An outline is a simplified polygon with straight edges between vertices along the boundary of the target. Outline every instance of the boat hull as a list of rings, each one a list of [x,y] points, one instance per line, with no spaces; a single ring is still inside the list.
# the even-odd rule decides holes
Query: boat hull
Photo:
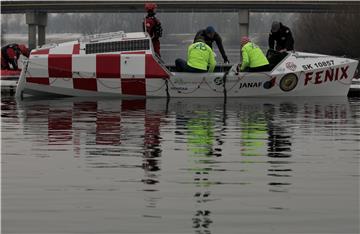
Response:
[[[183,98],[214,97],[218,98],[229,97],[296,96],[346,96],[350,88],[351,83],[358,64],[357,60],[325,55],[296,52],[288,53],[286,57],[274,67],[272,71],[259,73],[238,72],[239,64],[235,64],[225,72],[203,73],[187,73],[171,72],[154,54],[150,37],[142,33],[125,35],[121,34],[106,34],[110,39],[103,38],[101,43],[96,42],[76,41],[39,49],[32,52],[22,71],[17,88],[16,96],[23,96],[23,94],[36,95],[95,96],[133,98],[144,97],[179,97]],[[126,48],[133,39],[132,48],[142,48],[142,50],[110,52],[115,49]],[[99,50],[109,50],[104,52]]]
[[[120,78],[97,78],[87,79],[79,88],[75,89],[74,86],[76,79],[66,78],[53,78],[49,80],[34,79],[28,78],[24,84],[23,93],[37,96],[42,95],[87,96],[122,97],[126,98],[137,97],[179,97],[183,98],[194,97],[250,97],[273,96],[346,96],[349,90],[352,79],[352,75],[355,71],[357,65],[355,62],[339,66],[307,72],[294,72],[282,74],[258,73],[241,73],[237,74],[215,73],[193,74],[195,73],[175,73],[168,78],[141,79],[143,80],[131,79],[123,80]],[[129,92],[125,94],[121,86],[127,87]]]

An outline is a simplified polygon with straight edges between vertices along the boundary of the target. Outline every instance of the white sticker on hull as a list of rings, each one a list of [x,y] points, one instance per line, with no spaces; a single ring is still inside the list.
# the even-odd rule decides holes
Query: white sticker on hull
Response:
[[[87,56],[79,55],[73,55],[72,60],[72,69],[73,73],[72,74],[73,78],[92,78],[96,77],[96,56],[94,55],[85,55]]]
[[[121,77],[124,78],[145,78],[145,54],[122,54],[121,57]]]

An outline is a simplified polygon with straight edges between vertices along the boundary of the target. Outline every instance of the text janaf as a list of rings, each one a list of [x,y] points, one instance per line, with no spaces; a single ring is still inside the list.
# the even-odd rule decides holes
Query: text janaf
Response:
[[[319,84],[327,82],[331,82],[348,78],[348,73],[349,66],[332,68],[329,69],[316,72],[307,72],[305,75],[304,86],[307,86],[309,82],[310,82],[314,84]]]

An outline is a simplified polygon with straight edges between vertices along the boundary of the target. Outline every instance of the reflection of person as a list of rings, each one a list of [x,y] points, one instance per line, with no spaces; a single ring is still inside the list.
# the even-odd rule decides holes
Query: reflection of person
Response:
[[[215,41],[223,58],[224,62],[225,63],[229,63],[228,57],[227,57],[222,43],[222,39],[212,26],[209,26],[205,29],[201,29],[203,30],[198,31],[194,39],[194,43],[197,37],[203,37],[205,41],[206,44],[211,48],[213,48],[212,45],[214,41]]]
[[[159,56],[160,56],[160,41],[159,39],[162,35],[162,29],[160,21],[155,17],[157,5],[154,3],[145,3],[145,10],[147,11],[147,15],[144,20],[143,25],[143,31],[147,31],[152,39],[152,43],[154,48],[155,53]]]
[[[250,120],[246,120],[242,121],[242,125],[241,138],[242,139],[241,144],[242,148],[241,149],[241,155],[244,156],[259,156],[263,155],[262,151],[260,151],[265,149],[266,142],[263,140],[267,137],[266,130],[266,123],[260,119],[254,119]]]
[[[279,110],[282,117],[289,119],[295,119],[297,111],[297,106],[293,104],[288,103],[281,103],[278,109],[275,105],[270,104],[266,105],[266,108],[264,112],[267,123],[268,137],[268,157],[283,158],[291,157],[291,148],[292,144],[291,137],[292,134],[289,130],[289,126],[283,125],[276,121],[275,120],[275,116],[277,115],[276,110]]]
[[[17,70],[18,68],[18,62],[17,62],[20,57],[21,54],[25,56],[25,57],[29,57],[29,53],[30,53],[29,49],[24,45],[20,44],[10,44],[1,48],[1,69],[10,70]]]
[[[274,21],[272,24],[271,31],[269,35],[268,44],[269,42],[269,48],[281,52],[289,51],[294,50],[294,40],[291,31],[288,27],[277,21]]]
[[[213,72],[214,69],[216,64],[215,58],[214,54],[212,50],[205,42],[203,37],[198,37],[193,44],[191,44],[188,48],[187,59],[187,63],[185,60],[181,59],[177,59],[175,62],[176,66],[176,70],[179,72],[189,72],[200,73],[210,71],[208,72]]]
[[[241,44],[242,62],[240,70],[243,71],[255,72],[268,71],[269,69],[269,63],[267,59],[259,47],[249,39],[250,38],[245,36],[241,38]]]
[[[193,223],[193,227],[196,233],[210,233],[210,226],[213,222],[211,216],[211,212],[205,204],[207,202],[211,201],[211,187],[215,182],[210,180],[211,176],[210,175],[213,168],[208,165],[212,162],[211,158],[215,156],[213,151],[214,137],[214,125],[212,117],[210,116],[208,112],[196,111],[194,117],[181,122],[186,122],[188,147],[188,151],[194,164],[189,170],[194,172],[194,183],[199,190],[194,195],[197,204],[199,204],[192,219]]]
[[[214,138],[214,127],[212,121],[212,119],[205,117],[198,116],[200,117],[191,119],[187,122],[187,126],[189,135],[188,138],[189,148],[191,152],[195,155],[200,156],[212,156],[212,150]]]

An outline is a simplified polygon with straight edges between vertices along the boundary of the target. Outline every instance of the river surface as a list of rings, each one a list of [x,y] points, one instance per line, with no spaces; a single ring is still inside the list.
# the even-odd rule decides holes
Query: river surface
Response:
[[[74,98],[47,100],[28,99],[20,101],[5,97],[1,100],[2,208],[2,233],[193,233],[197,234],[224,233],[359,233],[359,188],[360,98],[276,98],[218,99],[162,99],[134,100]]]

